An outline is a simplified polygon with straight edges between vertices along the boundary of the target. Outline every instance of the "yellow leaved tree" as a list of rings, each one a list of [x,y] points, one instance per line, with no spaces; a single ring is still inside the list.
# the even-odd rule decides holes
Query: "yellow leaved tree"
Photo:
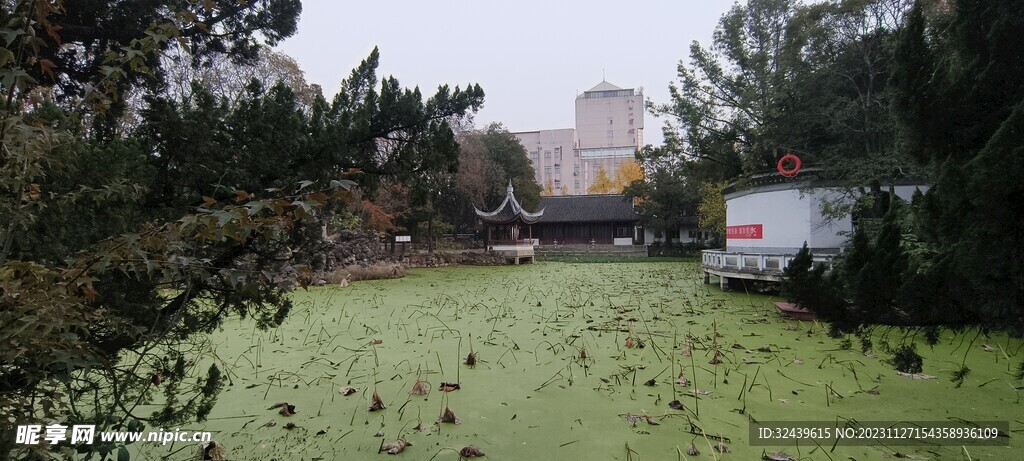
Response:
[[[555,195],[555,191],[553,181],[549,179],[546,183],[543,190],[541,191],[541,195],[544,196],[551,196]]]
[[[643,169],[640,164],[630,161],[622,164],[616,173],[615,182],[619,193],[635,181],[642,181],[645,177]]]
[[[702,186],[700,203],[698,207],[699,223],[699,227],[710,229],[720,237],[724,237],[726,230],[726,206],[723,192],[728,184],[727,182],[721,182],[719,183],[706,183]]]
[[[618,192],[621,190],[617,190],[617,186],[608,176],[604,168],[605,167],[600,167],[596,176],[594,183],[587,190],[588,194],[609,194]]]

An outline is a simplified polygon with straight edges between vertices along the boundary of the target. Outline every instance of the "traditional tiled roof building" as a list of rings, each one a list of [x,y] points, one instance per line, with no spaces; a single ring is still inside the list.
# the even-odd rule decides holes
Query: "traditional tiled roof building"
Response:
[[[634,211],[634,201],[621,194],[609,195],[550,196],[541,198],[543,217],[534,227],[534,237],[538,239],[542,245],[561,244],[609,244],[632,245],[637,237],[637,225],[640,216]]]

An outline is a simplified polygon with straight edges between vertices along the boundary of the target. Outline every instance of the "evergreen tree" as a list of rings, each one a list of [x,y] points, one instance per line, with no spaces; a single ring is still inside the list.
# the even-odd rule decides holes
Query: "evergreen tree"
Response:
[[[898,206],[892,204],[885,216],[874,245],[868,253],[869,259],[863,260],[863,265],[858,272],[852,284],[854,305],[861,323],[879,323],[886,324],[903,323],[906,319],[896,302],[904,273],[907,265],[906,257],[901,246],[901,231],[898,220]],[[859,259],[862,255],[853,255]]]
[[[859,323],[851,321],[845,300],[842,295],[842,286],[835,271],[827,272],[823,265],[815,266],[813,257],[806,242],[784,271],[780,289],[781,293],[787,300],[813,312],[821,319],[832,323],[833,332],[848,331]]]
[[[803,246],[793,258],[783,272],[783,280],[780,286],[780,293],[789,302],[809,307],[809,303],[807,303],[811,298],[807,293],[808,282],[810,278],[810,272],[813,267],[813,257],[806,242]]]
[[[976,321],[1024,333],[1024,273],[1019,262],[1024,255],[1024,239],[1020,236],[1024,215],[1018,204],[1024,196],[1018,178],[1024,175],[1021,146],[1024,142],[1021,107],[1024,102],[1024,62],[1019,58],[1024,52],[1024,13],[1016,0],[963,0],[952,3],[947,11],[929,12],[922,2],[915,6],[897,47],[902,58],[893,81],[900,103],[896,106],[901,136],[912,153],[939,173],[920,202],[916,218],[925,242],[936,250],[929,263],[918,267],[928,273],[908,278],[920,286],[945,285],[949,297],[943,301],[949,322]]]
[[[923,7],[920,1],[915,1],[907,16],[906,22],[900,33],[894,51],[895,65],[889,82],[893,88],[894,112],[903,127],[899,131],[901,138],[901,149],[915,158],[926,163],[931,150],[929,145],[935,133],[927,135],[937,127],[936,123],[944,123],[939,114],[934,110],[935,103],[932,91],[928,89],[934,69],[932,50],[927,44],[925,21]]]

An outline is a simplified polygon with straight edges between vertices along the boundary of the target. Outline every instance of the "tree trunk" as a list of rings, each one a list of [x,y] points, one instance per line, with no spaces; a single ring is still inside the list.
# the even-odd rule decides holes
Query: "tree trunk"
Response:
[[[434,239],[433,228],[434,216],[432,212],[428,220],[428,254],[433,256],[434,252]]]

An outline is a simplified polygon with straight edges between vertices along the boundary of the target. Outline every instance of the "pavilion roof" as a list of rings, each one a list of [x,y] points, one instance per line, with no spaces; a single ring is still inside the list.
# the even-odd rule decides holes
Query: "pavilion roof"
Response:
[[[533,224],[540,220],[544,213],[544,209],[534,213],[525,211],[514,196],[511,180],[507,188],[507,193],[503,201],[494,211],[488,212],[481,211],[474,206],[475,213],[484,223],[491,224],[508,224],[519,222],[526,224]]]

